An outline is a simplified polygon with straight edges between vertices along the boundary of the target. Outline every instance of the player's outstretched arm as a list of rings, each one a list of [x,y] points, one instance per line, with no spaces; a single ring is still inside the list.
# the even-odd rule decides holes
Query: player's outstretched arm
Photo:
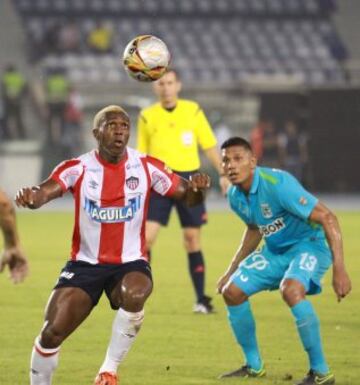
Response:
[[[3,272],[6,266],[9,266],[11,280],[15,283],[23,281],[28,274],[28,261],[21,247],[17,230],[15,211],[10,199],[0,190],[0,226],[3,234],[4,242],[4,250],[0,258],[0,272]]]
[[[40,184],[39,186],[27,187],[21,188],[17,193],[15,197],[15,202],[18,207],[23,207],[32,209],[36,209],[42,206],[48,202],[56,198],[60,197],[63,193],[62,189],[59,183],[58,183],[52,179],[48,179]]]
[[[244,232],[243,237],[241,243],[234,256],[227,270],[223,276],[218,279],[217,286],[217,292],[222,293],[223,288],[224,288],[232,274],[236,271],[238,267],[240,262],[255,250],[258,246],[262,238],[262,236],[257,226],[248,225]]]
[[[190,177],[190,180],[188,180],[181,178],[176,190],[174,192],[172,196],[173,198],[178,200],[182,200],[189,206],[193,206],[198,204],[202,202],[205,198],[205,192],[210,186],[210,178],[207,174],[201,173],[196,173]]]
[[[343,244],[341,230],[336,215],[322,203],[318,202],[310,215],[309,219],[323,226],[327,239],[333,255],[333,287],[339,301],[347,295],[351,290],[351,282],[348,274],[346,270],[343,251]]]

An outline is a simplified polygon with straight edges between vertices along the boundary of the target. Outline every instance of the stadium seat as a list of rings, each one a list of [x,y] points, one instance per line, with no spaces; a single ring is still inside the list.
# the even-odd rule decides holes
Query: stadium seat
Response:
[[[337,82],[347,78],[338,63],[348,54],[329,16],[333,9],[325,9],[319,6],[316,0],[199,0],[195,2],[191,0],[176,2],[165,0],[119,0],[16,0],[15,3],[23,18],[30,43],[36,46],[36,50],[42,58],[41,65],[48,66],[58,60],[71,71],[74,67],[73,79],[85,78],[81,73],[91,74],[88,82],[98,79],[99,65],[109,71],[104,80],[114,81],[122,72],[119,65],[119,56],[130,39],[140,34],[153,34],[163,39],[170,48],[174,65],[179,68],[185,79],[198,82],[206,81],[216,74],[217,79],[225,83],[231,83],[232,75],[241,80],[247,72],[263,76],[296,74],[307,82],[326,83],[333,81]],[[47,36],[50,29],[64,24],[67,20],[67,15],[74,16],[81,33],[81,52],[60,57],[55,60],[51,57],[54,53],[38,48]],[[99,19],[108,24],[114,30],[114,54],[101,56],[92,54],[86,46],[86,37]],[[232,72],[235,66],[239,72]]]

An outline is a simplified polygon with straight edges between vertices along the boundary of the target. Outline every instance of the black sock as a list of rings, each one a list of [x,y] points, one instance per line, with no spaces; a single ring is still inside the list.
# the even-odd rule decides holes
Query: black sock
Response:
[[[201,251],[197,251],[199,252],[194,252],[188,253],[189,270],[194,288],[197,298],[198,302],[202,300],[204,296],[205,271],[204,259]]]

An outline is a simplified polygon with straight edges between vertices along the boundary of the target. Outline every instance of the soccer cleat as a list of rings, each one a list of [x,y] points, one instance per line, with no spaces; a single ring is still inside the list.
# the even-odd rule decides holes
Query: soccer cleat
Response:
[[[236,370],[229,372],[223,374],[218,377],[219,379],[235,377],[240,377],[244,378],[253,377],[261,377],[265,376],[266,372],[264,366],[263,366],[257,371],[253,369],[249,366],[245,365],[240,368]]]
[[[330,372],[326,374],[325,375],[317,372],[311,369],[305,377],[299,382],[294,385],[331,385],[335,384],[335,378],[334,374],[330,373]]]
[[[94,385],[116,385],[118,384],[117,380],[117,376],[115,373],[107,372],[104,372],[100,373],[96,376]]]
[[[202,299],[194,305],[193,310],[194,313],[205,314],[209,314],[214,313],[214,308],[212,304],[211,305],[212,298],[208,296],[204,295]]]

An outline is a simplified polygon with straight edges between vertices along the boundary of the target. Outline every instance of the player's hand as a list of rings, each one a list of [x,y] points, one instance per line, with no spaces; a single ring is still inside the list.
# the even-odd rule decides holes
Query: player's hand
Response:
[[[35,204],[34,206],[36,192],[40,190],[40,188],[36,186],[37,187],[25,187],[21,189],[16,193],[15,200],[17,207],[34,208],[35,208]]]
[[[222,195],[226,196],[227,192],[228,189],[231,184],[226,175],[221,175],[219,179],[219,183]]]
[[[25,255],[22,250],[20,246],[16,246],[5,249],[0,259],[0,272],[3,272],[6,266],[8,266],[10,271],[10,279],[16,284],[21,282],[25,279],[28,274],[29,270],[28,261]]]
[[[189,180],[190,182],[190,186],[192,189],[192,190],[196,192],[200,190],[204,190],[209,188],[211,183],[211,179],[210,178],[207,174],[201,173],[198,173],[191,175]]]
[[[225,287],[229,280],[230,276],[229,274],[225,274],[218,280],[217,285],[217,290],[216,288],[217,293],[221,294],[223,291]]]
[[[351,289],[351,281],[345,269],[338,269],[334,268],[333,271],[333,282],[332,282],[334,290],[337,296],[338,302],[340,302],[344,297],[350,293]]]

